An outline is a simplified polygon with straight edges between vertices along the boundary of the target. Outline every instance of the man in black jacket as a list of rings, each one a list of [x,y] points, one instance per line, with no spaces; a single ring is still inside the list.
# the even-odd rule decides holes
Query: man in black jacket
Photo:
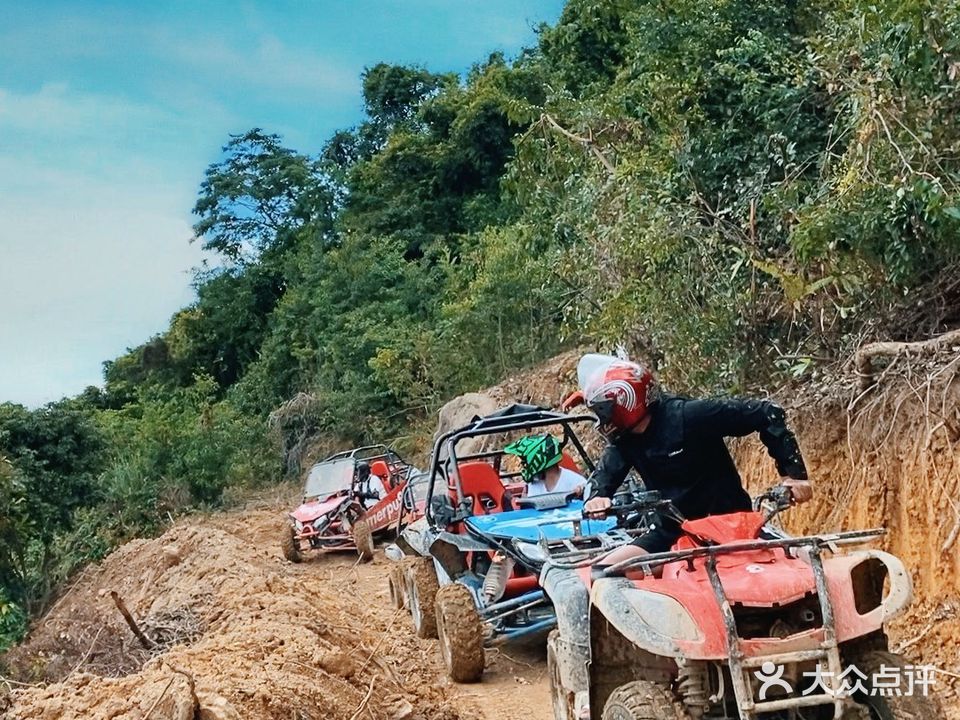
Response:
[[[723,438],[758,433],[797,503],[807,502],[813,493],[795,436],[786,426],[785,412],[773,402],[741,399],[691,399],[661,394],[651,372],[638,364],[609,356],[585,355],[578,368],[581,390],[566,400],[565,409],[583,401],[598,418],[601,429],[610,441],[591,480],[594,490],[584,509],[589,513],[601,514],[611,506],[610,498],[632,468],[637,469],[647,489],[660,491],[664,499],[671,500],[685,518],[696,519],[711,515],[751,510],[751,503]],[[621,548],[605,558],[604,563],[614,563],[645,552],[668,551],[681,533],[677,523],[663,518],[659,525],[627,547]]]

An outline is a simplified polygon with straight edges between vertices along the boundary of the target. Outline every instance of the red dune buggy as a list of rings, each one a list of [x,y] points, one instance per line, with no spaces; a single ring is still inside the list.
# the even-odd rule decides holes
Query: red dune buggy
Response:
[[[403,461],[397,453],[382,445],[357,448],[330,456],[312,467],[305,481],[302,504],[289,514],[289,522],[282,532],[281,545],[285,557],[292,562],[300,562],[305,551],[331,551],[356,550],[364,561],[372,559],[374,551],[374,536],[397,525],[400,521],[405,488],[414,468]]]

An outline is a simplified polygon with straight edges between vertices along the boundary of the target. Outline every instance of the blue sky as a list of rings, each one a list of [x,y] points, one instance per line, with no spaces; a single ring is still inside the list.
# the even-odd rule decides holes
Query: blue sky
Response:
[[[422,64],[435,71],[464,71],[496,49],[511,55],[535,41],[534,26],[558,19],[564,0],[321,0],[314,2],[182,2],[142,3],[116,2],[0,2],[0,399],[36,406],[101,382],[101,364],[165,328],[172,313],[192,301],[189,270],[203,259],[197,245],[190,243],[191,210],[204,169],[216,159],[228,136],[257,126],[282,135],[287,145],[306,153],[316,152],[335,129],[356,124],[361,117],[360,72],[379,61]]]

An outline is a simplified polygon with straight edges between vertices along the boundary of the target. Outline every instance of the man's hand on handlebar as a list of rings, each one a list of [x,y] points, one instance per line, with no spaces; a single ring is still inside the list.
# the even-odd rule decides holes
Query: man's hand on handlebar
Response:
[[[610,498],[598,496],[590,499],[585,502],[583,508],[584,516],[595,518],[604,518],[612,506],[612,502]]]
[[[783,486],[789,489],[794,503],[797,504],[802,504],[812,499],[813,495],[813,488],[812,483],[808,480],[800,480],[784,478],[782,482]]]

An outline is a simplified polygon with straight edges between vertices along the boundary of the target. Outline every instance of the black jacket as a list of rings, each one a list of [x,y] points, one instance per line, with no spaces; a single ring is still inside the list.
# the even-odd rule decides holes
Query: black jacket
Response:
[[[625,433],[605,449],[593,477],[595,496],[611,497],[633,466],[638,471],[647,489],[660,491],[665,499],[670,499],[684,516],[690,519],[751,509],[751,502],[724,441],[725,437],[746,435],[757,432],[774,460],[781,475],[796,479],[807,479],[807,474],[795,436],[787,427],[785,413],[778,405],[766,401],[735,399],[707,399],[695,400],[665,395],[651,408],[651,423],[642,434]]]

